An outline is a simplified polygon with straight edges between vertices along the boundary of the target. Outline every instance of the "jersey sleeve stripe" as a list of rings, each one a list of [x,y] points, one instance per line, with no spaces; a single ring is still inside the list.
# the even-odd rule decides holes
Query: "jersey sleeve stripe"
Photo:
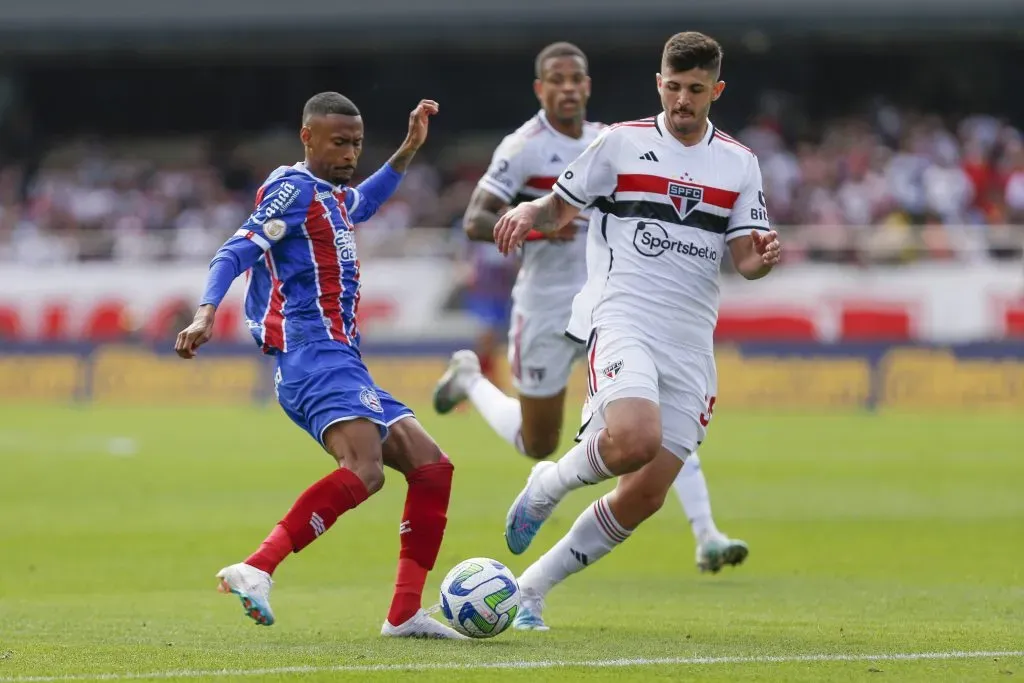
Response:
[[[261,236],[253,231],[242,228],[237,230],[234,234],[234,236],[250,240],[258,246],[265,252],[269,250],[271,246],[269,242]]]
[[[616,192],[636,192],[669,195],[670,184],[676,184],[680,186],[701,189],[701,202],[725,209],[732,209],[739,196],[737,192],[659,176],[640,174],[619,174],[617,181]]]
[[[512,203],[514,195],[498,183],[485,176],[480,179],[477,186],[507,202]]]
[[[556,181],[554,185],[553,191],[569,203],[582,210],[588,204],[574,195],[563,185],[559,182]]]
[[[727,229],[724,234],[727,236],[740,231],[757,231],[768,232],[770,228],[762,226],[745,225],[743,226],[738,226]]]

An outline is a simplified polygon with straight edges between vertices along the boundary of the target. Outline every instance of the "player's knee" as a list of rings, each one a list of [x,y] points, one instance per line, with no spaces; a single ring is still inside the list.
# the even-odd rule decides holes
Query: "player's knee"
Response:
[[[353,464],[351,468],[353,472],[362,482],[370,495],[377,493],[383,487],[385,479],[382,461],[378,460],[376,461],[361,461]]]
[[[522,433],[522,444],[524,453],[531,458],[539,460],[545,459],[555,453],[558,447],[560,436],[559,431],[544,430],[535,432],[529,432],[524,429]]]
[[[632,472],[638,470],[653,460],[658,454],[661,448],[662,436],[659,429],[654,429],[640,425],[628,427],[610,435],[614,442],[618,457],[618,470],[622,472]]]

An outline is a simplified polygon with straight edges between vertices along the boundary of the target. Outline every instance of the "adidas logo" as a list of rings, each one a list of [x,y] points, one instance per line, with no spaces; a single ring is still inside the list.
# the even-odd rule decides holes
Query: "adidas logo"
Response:
[[[563,161],[562,160],[557,153],[552,156],[550,163],[560,163]]]
[[[653,151],[649,151],[637,157],[641,160],[646,160],[651,161],[658,162],[659,160]]]
[[[313,530],[316,538],[318,537],[326,531],[326,527],[322,517],[318,513],[313,512],[309,523]]]
[[[409,521],[404,521],[400,524],[399,535],[403,535],[412,531],[411,526]]]
[[[575,557],[576,560],[584,566],[588,566],[588,556],[574,549],[570,549],[571,554]]]

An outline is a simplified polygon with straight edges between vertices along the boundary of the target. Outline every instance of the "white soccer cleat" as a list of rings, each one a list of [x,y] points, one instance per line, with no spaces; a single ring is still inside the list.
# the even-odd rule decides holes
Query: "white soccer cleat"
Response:
[[[546,631],[550,630],[543,620],[542,614],[544,606],[544,597],[532,589],[522,589],[521,594],[521,602],[519,611],[513,623],[513,628],[519,630]]]
[[[217,589],[223,593],[231,593],[238,596],[247,615],[260,625],[269,626],[273,624],[275,620],[269,601],[269,593],[273,582],[269,574],[264,571],[243,563],[238,563],[221,569],[216,575],[220,582]]]
[[[414,616],[398,626],[392,625],[387,619],[381,628],[381,635],[385,637],[435,639],[468,640],[471,638],[462,634],[432,618],[427,610],[420,609]]]
[[[706,572],[717,573],[725,566],[738,566],[745,560],[749,553],[749,549],[746,543],[741,540],[729,538],[720,534],[699,543],[696,552],[696,564],[702,573]]]
[[[449,412],[466,399],[470,381],[481,375],[480,361],[476,353],[471,350],[459,350],[452,355],[448,368],[436,385],[433,396],[433,404],[436,412],[443,415]]]

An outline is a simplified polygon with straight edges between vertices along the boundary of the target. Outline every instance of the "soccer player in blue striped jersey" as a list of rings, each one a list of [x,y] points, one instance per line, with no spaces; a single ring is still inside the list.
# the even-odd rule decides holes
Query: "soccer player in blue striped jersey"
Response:
[[[175,347],[178,355],[189,360],[211,338],[215,313],[235,278],[248,271],[244,312],[250,332],[264,353],[275,357],[275,392],[285,413],[316,440],[337,461],[337,468],[305,490],[252,556],[217,573],[220,590],[238,595],[248,616],[264,626],[275,622],[269,599],[273,571],[290,553],[301,551],[332,526],[340,515],[359,505],[384,485],[384,464],[404,474],[409,488],[399,530],[401,547],[393,602],[382,629],[383,636],[461,639],[465,637],[430,617],[421,606],[424,581],[436,560],[444,533],[453,471],[452,464],[413,416],[412,411],[375,384],[362,360],[357,316],[360,297],[360,271],[353,226],[368,219],[396,190],[411,159],[427,138],[429,117],[437,113],[438,103],[423,99],[410,115],[407,138],[389,162],[356,187],[349,187],[363,144],[363,121],[354,103],[336,92],[313,95],[304,107],[300,137],[305,150],[305,161],[275,169],[257,193],[255,210],[243,226],[221,247],[211,262],[205,292],[193,322],[178,335]]]

